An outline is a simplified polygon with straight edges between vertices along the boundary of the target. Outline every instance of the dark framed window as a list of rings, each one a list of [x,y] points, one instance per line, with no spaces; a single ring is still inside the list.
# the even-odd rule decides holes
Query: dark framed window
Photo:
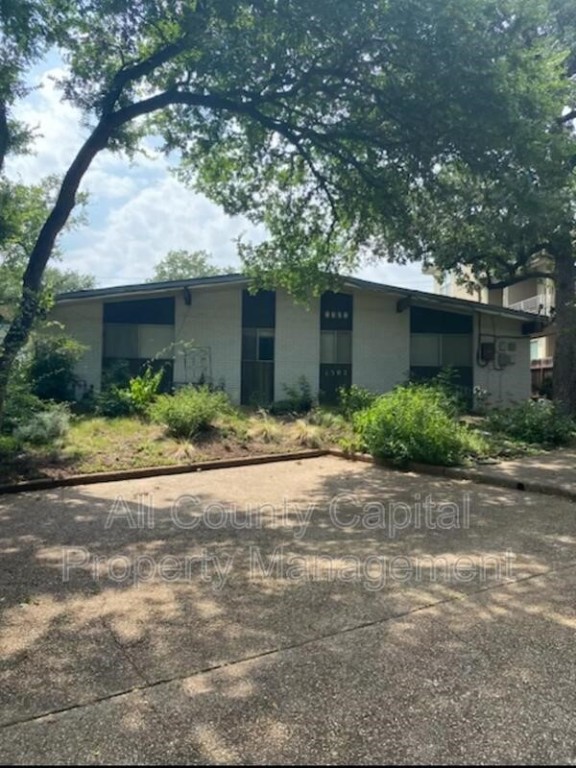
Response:
[[[242,339],[242,361],[261,362],[274,362],[274,329],[266,328],[244,328]]]
[[[320,364],[352,364],[352,333],[349,331],[341,331],[335,330],[329,331],[321,330],[320,359]]]
[[[322,295],[320,305],[320,318],[321,330],[352,330],[353,312],[353,296],[350,294],[327,292]]]
[[[256,294],[252,294],[248,291],[244,289],[242,303],[242,328],[275,328],[275,322],[276,296],[274,291],[260,291]]]
[[[105,302],[103,308],[103,323],[127,324],[173,325],[175,321],[175,304],[173,296],[166,298],[140,299]]]
[[[254,295],[245,290],[242,299],[242,360],[241,403],[248,405],[267,405],[273,401],[274,393],[275,323],[276,319],[276,296],[274,291],[261,291]]]
[[[470,314],[464,314],[433,309],[424,307],[412,306],[410,313],[411,334],[473,334],[473,316]]]

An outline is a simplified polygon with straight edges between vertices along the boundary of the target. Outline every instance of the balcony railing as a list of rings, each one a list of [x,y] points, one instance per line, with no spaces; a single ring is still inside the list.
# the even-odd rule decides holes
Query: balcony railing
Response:
[[[527,298],[521,301],[508,304],[508,308],[511,309],[530,313],[547,315],[550,314],[551,306],[550,298],[545,294],[541,294]]]
[[[553,368],[553,357],[548,357],[544,358],[535,359],[531,360],[531,370],[544,370]]]

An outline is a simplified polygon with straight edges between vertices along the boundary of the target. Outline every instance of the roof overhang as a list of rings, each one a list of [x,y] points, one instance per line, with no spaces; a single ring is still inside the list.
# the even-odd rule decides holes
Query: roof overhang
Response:
[[[55,301],[59,304],[90,300],[109,300],[134,299],[154,295],[172,294],[176,291],[184,290],[189,291],[225,287],[233,285],[247,285],[249,281],[248,277],[238,274],[153,283],[148,283],[82,290],[60,294],[55,297]]]
[[[507,318],[521,322],[532,322],[539,321],[544,323],[548,322],[548,316],[514,310],[494,305],[463,299],[453,298],[427,292],[377,283],[356,278],[344,278],[342,285],[361,290],[379,291],[392,295],[398,296],[399,300],[397,306],[398,311],[403,311],[412,304],[423,305],[468,314],[476,312],[484,314]]]
[[[539,323],[544,326],[548,321],[548,317],[464,299],[453,298],[427,292],[383,284],[352,277],[342,276],[341,281],[341,288],[378,292],[398,297],[397,309],[400,313],[413,304],[422,305],[466,314],[477,313],[496,316],[527,323]],[[191,291],[221,288],[233,286],[248,286],[250,282],[249,278],[241,274],[231,274],[185,280],[138,284],[83,290],[57,295],[55,301],[59,304],[91,300],[110,300],[133,299],[149,296],[158,296],[183,291],[189,296]]]

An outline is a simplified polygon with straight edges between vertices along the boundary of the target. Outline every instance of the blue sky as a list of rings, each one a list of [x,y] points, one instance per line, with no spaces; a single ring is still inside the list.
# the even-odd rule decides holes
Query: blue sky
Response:
[[[248,221],[239,217],[231,218],[207,199],[180,184],[170,172],[168,160],[152,150],[147,157],[141,156],[131,163],[126,157],[105,151],[99,155],[86,175],[83,187],[90,194],[86,212],[88,221],[76,230],[63,236],[59,244],[63,255],[61,266],[93,274],[99,286],[139,282],[151,276],[154,266],[170,249],[207,250],[212,254],[214,263],[221,266],[240,266],[234,241],[240,235],[249,240],[259,240],[264,235]],[[62,71],[62,62],[53,53],[30,73],[30,82],[34,89],[17,108],[16,115],[37,130],[37,135],[32,154],[10,158],[6,165],[9,175],[26,183],[35,182],[49,174],[64,174],[86,134],[79,111],[62,101],[54,80]],[[360,277],[425,290],[431,290],[431,278],[422,275],[419,265],[400,266],[381,263],[376,266],[366,266],[357,273]]]

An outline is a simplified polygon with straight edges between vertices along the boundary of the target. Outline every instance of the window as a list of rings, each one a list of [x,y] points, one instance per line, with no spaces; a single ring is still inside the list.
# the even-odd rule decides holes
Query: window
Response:
[[[274,362],[274,330],[266,328],[243,328],[242,357],[244,361],[261,362]]]
[[[437,367],[441,366],[440,335],[434,334],[412,334],[411,339],[411,365],[421,367]]]
[[[105,358],[128,359],[150,359],[156,357],[167,359],[173,357],[174,328],[170,325],[135,324],[121,323],[104,323],[104,329],[103,350]]]
[[[276,299],[275,292],[271,291],[261,291],[255,294],[251,294],[244,289],[242,301],[242,328],[275,328],[275,309]]]
[[[158,298],[154,299],[136,299],[121,301],[105,302],[103,308],[103,317],[104,323],[137,325],[174,325],[175,315],[175,305],[174,298]]]
[[[467,334],[435,334],[417,333],[411,335],[411,365],[417,367],[464,367],[472,365],[472,351],[471,336]]]
[[[348,331],[322,331],[321,335],[320,364],[352,364],[352,334]]]
[[[469,335],[445,335],[441,336],[441,364],[444,368],[448,366],[457,367],[469,366],[472,364],[471,355],[472,357],[471,338]]]
[[[274,360],[274,331],[258,329],[257,334],[258,332],[258,360],[269,362]]]
[[[117,358],[139,358],[139,337],[137,325],[114,323],[104,323],[104,336],[103,345],[104,357]]]

